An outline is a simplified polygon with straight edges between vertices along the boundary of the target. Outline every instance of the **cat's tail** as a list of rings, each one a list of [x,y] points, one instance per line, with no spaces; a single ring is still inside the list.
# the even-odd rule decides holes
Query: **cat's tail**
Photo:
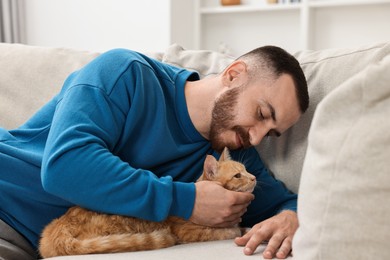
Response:
[[[168,227],[167,229],[157,230],[150,233],[119,234],[94,237],[95,238],[78,239],[73,237],[65,239],[61,241],[53,241],[52,247],[46,251],[47,250],[41,248],[40,252],[43,258],[64,255],[82,255],[87,254],[110,253],[126,252],[148,250],[170,247],[176,244],[176,238],[170,231]]]

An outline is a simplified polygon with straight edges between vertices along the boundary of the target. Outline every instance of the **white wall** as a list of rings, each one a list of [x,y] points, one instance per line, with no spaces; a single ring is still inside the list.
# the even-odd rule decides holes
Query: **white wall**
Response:
[[[199,47],[203,49],[220,50],[224,48],[236,56],[263,45],[277,45],[292,53],[305,49],[317,50],[331,48],[346,48],[381,42],[390,42],[390,0],[342,0],[326,1],[320,1],[320,5],[312,5],[305,15],[304,9],[305,5],[300,5],[296,8],[276,9],[277,5],[262,6],[260,2],[266,0],[240,0],[249,4],[245,7],[265,7],[247,11],[245,8],[222,9],[218,9],[220,0],[199,0],[202,7],[209,7],[201,15],[200,36]],[[315,0],[307,0],[312,4],[316,2]]]
[[[170,0],[141,0],[137,1],[133,0],[25,0],[26,30],[26,43],[32,45],[59,47],[65,47],[102,52],[106,50],[119,47],[128,48],[143,52],[154,51],[163,51],[170,43]]]
[[[295,51],[300,49],[299,32],[299,12],[293,11],[284,11],[279,13],[271,12],[230,13],[213,15],[205,15],[202,23],[202,39],[200,47],[204,49],[219,50],[225,46],[232,55],[237,56],[263,45],[276,45],[284,48],[289,51]]]
[[[196,32],[197,20],[197,3],[200,1],[202,6],[219,6],[219,0],[60,0],[25,0],[26,24],[26,43],[32,45],[66,47],[96,51],[100,52],[117,47],[128,48],[143,52],[164,51],[171,43],[177,43],[190,50],[197,46]],[[271,44],[280,46],[291,52],[302,50],[300,10],[291,10],[263,12],[208,14],[202,16],[200,49],[221,50],[221,43],[225,44],[232,54],[238,55],[262,45]],[[309,49],[335,48],[356,46],[369,43],[383,41],[390,41],[390,3],[381,4],[312,8],[310,15]],[[241,0],[250,3],[265,0]]]
[[[312,49],[318,49],[348,47],[374,43],[379,42],[385,42],[390,41],[390,5],[389,3],[383,4],[359,6],[333,7],[317,9],[314,9],[312,13],[311,34],[312,36],[310,40]]]

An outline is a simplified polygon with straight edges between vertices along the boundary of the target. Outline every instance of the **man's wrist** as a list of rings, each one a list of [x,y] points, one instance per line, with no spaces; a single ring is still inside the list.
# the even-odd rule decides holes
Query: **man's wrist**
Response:
[[[196,189],[194,183],[174,182],[173,181],[172,202],[171,207],[168,215],[181,217],[185,219],[189,219],[191,217],[195,202]]]

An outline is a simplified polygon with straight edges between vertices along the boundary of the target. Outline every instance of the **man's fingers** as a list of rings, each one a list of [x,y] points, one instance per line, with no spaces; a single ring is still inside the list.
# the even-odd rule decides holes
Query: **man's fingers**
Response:
[[[250,230],[243,235],[243,236],[235,238],[235,241],[236,245],[241,246],[245,246],[251,237],[252,235],[252,230],[254,229],[250,229]]]
[[[267,240],[270,235],[270,232],[265,229],[261,229],[261,228],[256,231],[257,232],[250,233],[248,232],[244,237],[247,235],[250,236],[250,237],[245,246],[244,250],[244,254],[249,255],[253,254],[257,248],[260,244]]]
[[[228,215],[224,218],[220,224],[217,224],[214,226],[219,227],[230,227],[239,224],[242,220],[242,215],[247,211],[246,207],[242,209],[237,213],[227,214]]]
[[[279,247],[278,245],[277,247],[275,243],[268,243],[268,246],[267,244],[266,248],[263,253],[263,257],[266,259],[272,259],[275,255],[276,252]]]
[[[230,192],[235,193],[234,199],[235,197],[235,199],[232,204],[236,205],[240,205],[244,204],[249,205],[252,200],[254,200],[254,195],[252,193],[244,192],[238,192],[232,191]]]
[[[292,247],[292,241],[290,237],[287,237],[283,242],[279,250],[277,251],[276,256],[277,258],[281,259],[285,259],[290,254]]]
[[[229,227],[238,224],[242,221],[241,217],[244,215],[247,210],[249,203],[245,204],[237,205],[234,205],[227,209],[226,210],[222,215],[221,213],[221,222],[216,224],[215,227]]]
[[[286,239],[286,236],[282,234],[275,234],[269,241],[267,246],[263,253],[263,257],[267,259],[270,259],[277,255],[277,253],[282,257],[276,256],[279,258],[284,258],[287,256],[291,249],[291,243],[290,239]]]

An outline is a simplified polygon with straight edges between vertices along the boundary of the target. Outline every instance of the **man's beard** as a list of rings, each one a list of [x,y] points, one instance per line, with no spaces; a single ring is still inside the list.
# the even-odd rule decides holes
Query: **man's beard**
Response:
[[[233,124],[236,116],[235,111],[234,111],[238,104],[238,97],[243,88],[242,86],[238,86],[240,87],[235,87],[228,90],[224,93],[215,101],[213,110],[212,111],[212,116],[210,129],[209,134],[209,138],[213,149],[221,153],[225,146],[232,150],[238,147],[229,147],[229,144],[223,142],[220,137],[220,134],[227,130],[231,130],[237,133],[240,137],[244,148],[251,146],[249,140],[249,136],[246,130],[242,127]]]

